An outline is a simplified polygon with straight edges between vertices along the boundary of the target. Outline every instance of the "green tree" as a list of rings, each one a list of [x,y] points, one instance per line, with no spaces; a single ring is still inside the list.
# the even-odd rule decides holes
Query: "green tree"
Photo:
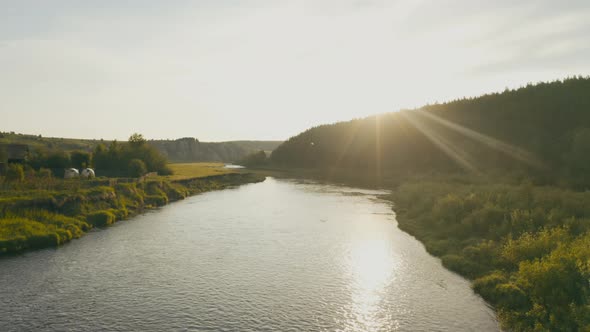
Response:
[[[78,169],[88,168],[91,164],[91,154],[87,152],[81,151],[74,151],[70,153],[71,164],[72,166]]]
[[[101,143],[95,147],[95,148],[93,152],[92,159],[92,163],[94,167],[98,169],[105,170],[110,168],[109,158],[108,155],[108,151],[105,145]]]
[[[128,169],[128,174],[133,177],[139,177],[144,175],[147,173],[147,169],[145,164],[142,160],[138,159],[133,159],[129,162]]]
[[[245,166],[259,166],[263,165],[267,163],[267,157],[265,152],[263,151],[258,151],[260,152],[253,153],[247,156],[238,162],[238,164]]]
[[[135,133],[130,136],[128,141],[131,146],[138,147],[143,145],[147,142],[143,135],[138,133]]]
[[[104,145],[100,144],[95,148],[93,155],[94,166],[105,174],[112,176],[138,176],[135,169],[132,173],[129,166],[132,159],[141,160],[145,168],[144,174],[147,172],[157,172],[162,175],[168,175],[172,173],[170,169],[167,165],[168,161],[157,149],[146,142],[142,135],[135,134],[130,137],[130,141],[126,143],[120,143],[114,140],[107,149]]]
[[[45,168],[41,168],[37,173],[37,176],[41,178],[51,178],[52,176],[52,174],[50,170]]]
[[[40,166],[52,169],[62,169],[70,167],[71,162],[70,157],[68,153],[64,151],[57,150],[49,153],[48,154],[45,161],[45,164]]]
[[[0,147],[0,162],[6,162],[7,158],[7,154],[5,148],[1,146]]]

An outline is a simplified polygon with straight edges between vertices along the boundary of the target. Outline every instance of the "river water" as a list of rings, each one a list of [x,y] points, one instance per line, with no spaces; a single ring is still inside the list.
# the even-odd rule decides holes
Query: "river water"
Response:
[[[398,229],[391,206],[378,198],[379,192],[313,183],[267,178],[265,182],[195,196],[87,235],[60,248],[32,252],[0,260],[0,331],[442,331],[498,331],[493,311],[471,290],[467,281],[443,268],[439,260],[427,254],[420,242]]]

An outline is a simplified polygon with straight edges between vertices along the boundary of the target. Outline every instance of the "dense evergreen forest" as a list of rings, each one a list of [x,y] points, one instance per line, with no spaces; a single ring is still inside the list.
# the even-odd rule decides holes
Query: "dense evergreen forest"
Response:
[[[276,149],[272,155],[273,163],[289,167],[340,168],[363,171],[375,171],[376,176],[382,173],[404,174],[428,171],[463,171],[467,173],[509,171],[513,174],[521,174],[532,179],[537,183],[553,183],[565,180],[577,187],[584,188],[590,184],[590,77],[577,77],[559,81],[531,85],[518,89],[440,104],[430,105],[414,110],[407,110],[378,115],[352,121],[314,127],[290,139]]]
[[[503,327],[512,331],[590,331],[590,196],[587,191],[590,187],[590,77],[576,77],[472,98],[312,128],[288,140],[272,153],[270,163],[283,168],[312,170],[332,180],[360,178],[367,184],[390,187],[399,227],[418,238],[433,255],[439,256],[446,267],[472,280],[474,289],[495,307]]]

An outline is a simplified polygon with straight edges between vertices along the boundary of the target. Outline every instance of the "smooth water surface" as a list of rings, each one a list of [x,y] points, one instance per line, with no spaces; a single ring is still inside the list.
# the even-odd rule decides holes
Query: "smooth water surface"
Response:
[[[493,313],[480,298],[472,292],[467,281],[443,268],[439,260],[428,255],[418,241],[398,229],[390,205],[378,199],[379,193],[357,189],[268,178],[265,182],[196,196],[88,235],[60,248],[33,252],[0,260],[0,331],[396,331],[493,331],[499,329]]]

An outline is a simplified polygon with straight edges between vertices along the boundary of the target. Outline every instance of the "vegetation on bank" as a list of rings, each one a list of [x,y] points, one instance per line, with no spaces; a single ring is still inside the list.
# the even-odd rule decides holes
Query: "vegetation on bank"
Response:
[[[418,181],[403,184],[395,190],[392,197],[400,228],[417,237],[432,254],[441,257],[444,266],[473,280],[474,290],[480,294],[497,309],[499,318],[504,328],[517,331],[585,331],[590,329],[590,192],[579,192],[555,187],[507,184],[443,182]]]
[[[268,165],[269,161],[267,155],[264,151],[260,150],[260,151],[252,153],[246,156],[237,162],[240,165],[250,167],[263,167]]]
[[[150,172],[157,172],[162,175],[169,175],[173,173],[167,165],[168,161],[159,151],[147,143],[146,139],[140,134],[133,134],[127,142],[121,143],[113,140],[108,147],[101,143],[97,144],[92,152],[79,150],[69,151],[57,148],[51,149],[29,147],[29,153],[25,155],[24,160],[19,160],[25,171],[31,171],[50,170],[54,176],[63,177],[64,169],[71,168],[81,169],[86,168],[95,168],[100,176],[121,177],[138,177]],[[4,147],[0,146],[0,163],[6,162],[7,154],[1,151]]]
[[[172,171],[168,166],[168,161],[159,151],[152,146],[148,144],[146,139],[141,134],[133,134],[126,143],[119,143],[115,140],[107,147],[101,144],[97,145],[92,154],[92,163],[100,173],[110,176],[127,176],[138,177],[150,172],[156,172],[161,175],[171,175]]]
[[[273,151],[268,168],[288,169],[320,179],[349,182],[362,185],[395,188],[392,197],[400,228],[417,237],[433,255],[439,256],[446,267],[472,280],[474,289],[495,307],[503,327],[512,331],[590,331],[590,193],[590,89],[590,77],[576,77],[558,81],[528,85],[522,88],[408,110],[312,128],[290,139]]]
[[[230,173],[217,175],[200,177],[188,177],[174,181],[163,177],[147,178],[143,180],[132,178],[99,178],[91,180],[75,179],[65,179],[50,177],[27,177],[22,181],[8,181],[0,176],[0,254],[13,253],[29,249],[35,249],[56,246],[80,237],[94,227],[105,227],[115,222],[138,214],[147,209],[161,206],[173,201],[179,200],[193,194],[220,189],[241,184],[262,181],[264,177],[246,173]]]

